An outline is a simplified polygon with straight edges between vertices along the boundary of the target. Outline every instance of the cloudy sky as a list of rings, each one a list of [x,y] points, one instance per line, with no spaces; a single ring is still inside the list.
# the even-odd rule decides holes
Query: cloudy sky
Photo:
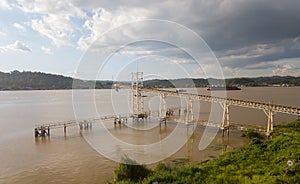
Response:
[[[190,77],[205,77],[205,73],[213,69],[209,59],[205,60],[205,53],[201,66],[195,64],[189,54],[181,51],[191,47],[197,53],[197,44],[193,43],[194,39],[181,31],[172,32],[181,26],[203,39],[213,54],[217,58],[226,77],[287,75],[300,76],[300,0],[188,0],[148,1],[132,0],[120,1],[78,0],[0,0],[0,71],[8,72],[14,70],[39,71],[70,76],[79,76],[78,67],[93,44],[111,30],[118,29],[118,36],[114,35],[101,40],[101,48],[116,45],[125,38],[131,38],[127,41],[145,38],[146,39],[155,34],[159,35],[159,42],[149,41],[125,46],[112,57],[110,66],[105,67],[105,72],[99,76],[104,79],[110,79],[112,75],[117,75],[113,67],[118,67],[124,61],[132,61],[140,60],[140,70],[155,71],[170,78],[187,77],[173,65],[178,66],[188,73]],[[178,24],[177,28],[172,26],[156,24],[141,25],[136,24],[126,28],[119,26],[150,19],[167,21]],[[179,50],[176,45],[167,45],[165,40],[184,40],[192,45],[185,45]],[[133,68],[128,66],[128,71]]]

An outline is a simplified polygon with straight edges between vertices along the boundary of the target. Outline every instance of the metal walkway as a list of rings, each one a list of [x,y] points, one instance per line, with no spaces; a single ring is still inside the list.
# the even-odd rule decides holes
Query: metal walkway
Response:
[[[101,121],[108,120],[114,120],[114,124],[119,123],[119,124],[124,122],[128,119],[127,118],[131,116],[130,114],[122,114],[124,115],[120,115],[102,116],[104,117],[90,119],[78,121],[74,120],[51,123],[47,123],[41,124],[35,126],[34,133],[36,137],[50,135],[50,129],[62,128],[63,126],[65,134],[66,132],[66,128],[69,127],[75,126],[79,126],[82,131],[82,129],[91,128],[94,122],[98,120],[103,120]]]
[[[173,96],[178,97],[191,98],[195,100],[197,100],[209,102],[213,102],[225,104],[230,105],[245,107],[250,108],[265,110],[271,110],[274,112],[284,113],[296,115],[300,115],[300,108],[282,105],[265,103],[252,101],[243,100],[227,98],[217,97],[206,95],[195,94],[187,93],[181,93],[169,90],[155,89],[141,88],[138,90],[145,92],[149,92],[154,93],[163,94],[167,96]]]
[[[179,110],[179,115],[181,109],[185,109],[184,111],[186,119],[185,118],[185,123],[195,123],[209,126],[212,122],[200,122],[194,120],[193,105],[193,100],[203,101],[213,103],[219,103],[223,109],[223,118],[222,122],[216,122],[211,125],[214,126],[216,125],[223,130],[223,136],[225,130],[229,135],[229,127],[241,127],[237,129],[243,129],[247,127],[252,127],[256,129],[262,129],[261,127],[257,127],[250,125],[246,125],[230,124],[229,117],[230,119],[229,106],[236,106],[257,109],[263,110],[268,118],[266,129],[265,128],[267,136],[271,135],[273,131],[273,122],[275,113],[282,113],[300,116],[300,108],[283,105],[267,103],[236,99],[197,94],[188,93],[184,93],[176,91],[157,89],[143,88],[143,72],[132,73],[132,87],[131,85],[133,110],[132,114],[115,115],[100,117],[100,118],[78,121],[74,120],[61,122],[36,125],[34,131],[36,137],[50,135],[50,129],[63,127],[66,133],[66,127],[79,125],[80,129],[91,128],[93,123],[97,120],[114,120],[114,124],[125,122],[127,122],[127,118],[142,119],[149,117],[151,113],[156,111],[148,112],[144,112],[144,102],[143,98],[147,96],[143,93],[154,93],[160,96],[160,107],[158,111],[158,115],[160,119],[160,123],[164,122],[166,126],[167,117],[173,114],[174,110]],[[184,98],[187,100],[187,104],[186,108],[181,107],[177,108],[167,108],[166,98],[168,96]],[[115,89],[119,89],[119,87]]]
[[[161,109],[162,115],[165,111],[164,108],[166,107],[165,102],[165,98],[168,96],[179,97],[186,98],[187,102],[187,107],[188,115],[187,122],[193,121],[192,102],[193,100],[197,100],[202,101],[213,103],[219,103],[224,110],[223,115],[223,120],[220,127],[223,131],[223,136],[226,130],[228,135],[229,133],[230,123],[229,118],[230,120],[229,106],[236,106],[250,108],[263,110],[267,117],[268,117],[266,129],[266,135],[269,136],[273,133],[274,115],[276,113],[284,113],[294,115],[300,115],[300,108],[283,105],[251,101],[247,100],[242,100],[229,98],[225,98],[213,96],[196,94],[188,93],[182,93],[174,91],[159,89],[139,88],[137,92],[141,94],[144,93],[156,93],[160,95],[161,101]]]

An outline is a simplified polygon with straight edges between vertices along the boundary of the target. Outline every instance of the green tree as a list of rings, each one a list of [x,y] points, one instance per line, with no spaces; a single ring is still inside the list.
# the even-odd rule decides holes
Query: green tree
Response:
[[[140,181],[147,177],[151,172],[150,168],[149,170],[145,165],[142,165],[138,163],[134,160],[130,159],[130,158],[126,156],[124,157],[123,157],[120,164],[119,165],[118,170],[117,168],[114,172],[115,177],[115,181],[131,181],[135,182]]]

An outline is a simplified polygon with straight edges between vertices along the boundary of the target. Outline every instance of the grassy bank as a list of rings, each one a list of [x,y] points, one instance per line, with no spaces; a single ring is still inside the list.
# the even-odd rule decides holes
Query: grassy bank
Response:
[[[300,120],[283,124],[282,124],[274,128],[274,135],[272,139],[265,139],[260,135],[247,132],[245,136],[251,139],[250,143],[244,148],[224,153],[220,157],[206,163],[199,165],[188,165],[176,166],[169,164],[165,164],[161,163],[157,165],[155,169],[151,170],[143,166],[137,166],[140,173],[144,168],[145,173],[142,172],[142,176],[135,176],[128,174],[129,165],[121,164],[120,166],[115,172],[116,183],[190,183],[300,183]],[[135,166],[130,166],[130,172],[135,172]],[[289,160],[293,162],[293,166],[288,166],[287,163]]]

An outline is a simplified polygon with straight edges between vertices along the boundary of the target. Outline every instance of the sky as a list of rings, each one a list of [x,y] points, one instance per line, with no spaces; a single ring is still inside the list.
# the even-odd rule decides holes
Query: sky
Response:
[[[149,1],[131,0],[67,0],[0,0],[0,71],[9,72],[14,70],[25,71],[38,71],[81,78],[116,79],[129,80],[131,71],[143,71],[148,78],[172,78],[191,77],[195,78],[218,77],[223,76],[227,78],[238,77],[251,77],[281,75],[300,76],[300,0],[186,0]]]

